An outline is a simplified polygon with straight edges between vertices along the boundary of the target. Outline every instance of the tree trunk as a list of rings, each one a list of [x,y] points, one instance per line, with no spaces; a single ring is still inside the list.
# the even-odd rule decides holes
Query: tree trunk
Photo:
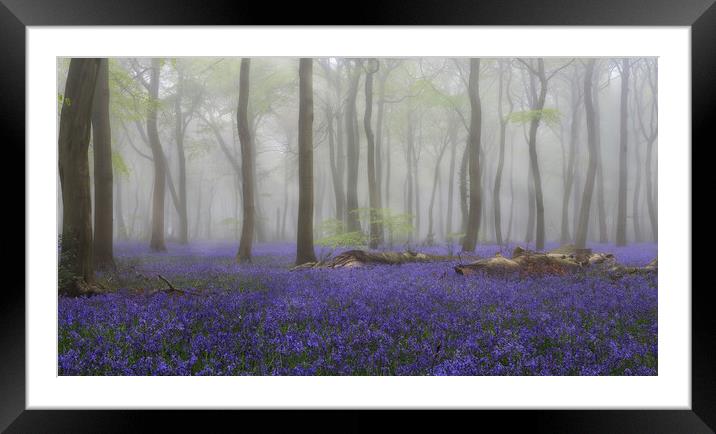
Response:
[[[114,266],[113,251],[113,183],[111,137],[109,110],[109,80],[108,59],[100,59],[100,63],[93,100],[92,117],[92,128],[94,163],[94,264],[96,269],[106,269]]]
[[[359,216],[357,212],[359,206],[357,189],[359,156],[360,152],[358,140],[358,133],[355,127],[356,117],[356,101],[360,77],[361,65],[361,61],[356,61],[352,74],[346,107],[345,120],[347,143],[347,198],[346,202],[347,220],[347,230],[351,232],[361,231]]]
[[[414,209],[413,208],[413,171],[412,156],[414,144],[413,117],[412,113],[409,109],[406,115],[408,116],[406,129],[407,139],[406,162],[407,171],[406,184],[407,189],[406,196],[405,213],[413,216]],[[412,238],[412,230],[408,237],[410,241]]]
[[[630,75],[630,66],[628,57],[622,60],[621,75],[620,118],[619,171],[619,179],[618,206],[616,227],[616,245],[623,246],[627,244],[626,228],[627,208],[627,151],[628,145],[627,141],[628,117],[628,90]]]
[[[575,75],[574,82],[572,86],[571,93],[572,108],[571,112],[569,146],[569,153],[566,174],[564,182],[561,223],[561,233],[560,240],[563,245],[571,239],[569,227],[569,204],[574,184],[576,151],[577,143],[579,135],[581,119],[580,100],[578,86],[578,76]]]
[[[429,206],[428,231],[426,239],[426,245],[433,245],[435,241],[435,235],[433,231],[433,213],[436,193],[440,180],[440,164],[448,144],[450,140],[445,140],[445,141],[439,152],[435,165],[434,177]]]
[[[493,193],[494,223],[496,241],[499,246],[503,244],[501,221],[501,204],[500,199],[502,176],[504,166],[505,144],[506,139],[505,136],[509,113],[506,118],[503,113],[502,102],[503,96],[503,92],[507,93],[509,98],[510,85],[509,77],[506,84],[504,82],[504,64],[500,61],[499,66],[499,70],[498,110],[498,115],[500,124],[499,149],[498,164],[495,177]],[[503,91],[505,85],[506,89]]]
[[[536,229],[536,250],[544,250],[545,233],[544,210],[544,205],[540,171],[536,148],[537,132],[542,115],[542,111],[544,107],[547,89],[547,80],[545,75],[543,58],[537,60],[537,70],[540,83],[540,91],[533,108],[536,113],[532,118],[530,123],[529,138],[529,153],[535,193]],[[533,94],[536,94],[535,81],[533,78],[531,82]]]
[[[92,105],[101,59],[71,58],[61,112],[58,143],[59,173],[62,191],[63,215],[60,266],[71,274],[71,278],[60,281],[59,293],[66,295],[80,295],[82,283],[90,284],[94,281],[90,183],[88,153],[90,134]]]
[[[575,248],[582,249],[586,248],[586,243],[590,213],[590,209],[596,174],[598,153],[595,133],[597,128],[593,103],[592,98],[592,90],[593,92],[592,80],[594,69],[595,59],[589,59],[586,64],[586,68],[584,82],[584,94],[585,114],[587,129],[587,138],[589,153],[589,160],[584,191],[582,197],[578,225],[575,238]]]
[[[239,89],[239,98],[237,110],[237,126],[241,149],[241,162],[243,209],[243,218],[241,236],[237,258],[239,263],[250,263],[251,260],[255,213],[254,202],[254,172],[253,157],[254,147],[251,135],[247,112],[248,106],[250,78],[250,58],[241,58]]]
[[[599,103],[599,76],[597,72],[597,76],[594,82],[593,101],[595,121],[595,140],[597,152],[597,171],[596,175],[597,191],[597,200],[598,214],[597,214],[599,234],[599,240],[602,244],[608,242],[608,233],[606,221],[605,196],[604,190],[603,167],[601,136],[601,113]]]
[[[338,168],[337,162],[335,138],[333,123],[334,118],[338,118],[340,124],[340,120],[328,107],[326,115],[328,130],[329,152],[329,156],[331,172],[331,176],[335,199],[335,218],[340,221],[343,221],[345,213],[345,197],[342,183],[343,177]]]
[[[178,164],[178,188],[179,186],[178,196],[179,234],[178,239],[179,243],[184,244],[188,243],[188,219],[186,181],[186,166],[184,144],[184,135],[185,131],[184,116],[182,112],[181,104],[183,95],[183,71],[177,70],[178,75],[177,82],[177,89],[175,97],[175,138],[177,150]]]
[[[376,157],[375,140],[371,125],[372,117],[373,93],[373,77],[378,68],[376,66],[376,71],[370,70],[366,72],[365,85],[365,104],[364,125],[367,147],[367,163],[368,181],[369,203],[370,207],[369,214],[370,225],[369,246],[372,250],[376,248],[382,243],[382,229],[379,219],[380,207],[380,190],[377,178],[376,167]],[[377,66],[379,60],[374,60]]]
[[[446,238],[451,239],[452,235],[453,206],[453,202],[455,175],[455,165],[457,146],[457,126],[453,120],[454,116],[450,118],[449,129],[451,148],[450,163],[449,167],[448,182],[447,216],[446,221]]]
[[[127,227],[125,222],[123,213],[122,188],[122,176],[117,176],[115,184],[116,189],[115,194],[116,205],[115,210],[115,218],[117,222],[117,239],[121,241],[126,241],[128,238],[128,234]]]
[[[470,147],[469,138],[463,151],[459,174],[459,188],[460,200],[461,222],[460,231],[463,235],[467,230],[468,214],[468,179],[467,172],[468,174],[469,151]]]
[[[153,157],[154,169],[154,180],[152,214],[152,227],[150,245],[151,251],[166,251],[164,228],[165,189],[166,183],[166,164],[158,133],[157,120],[157,110],[155,102],[158,100],[158,97],[161,63],[160,59],[154,58],[151,61],[149,91],[149,96],[152,102],[149,106],[146,123],[147,127],[147,134]]]
[[[299,131],[298,146],[299,206],[297,229],[297,246],[296,265],[316,261],[313,240],[314,183],[313,170],[313,92],[312,59],[308,58],[301,58],[299,62]]]
[[[463,240],[462,250],[466,252],[473,252],[476,246],[477,236],[480,225],[481,208],[480,181],[480,166],[479,161],[481,130],[481,107],[479,91],[479,82],[480,62],[480,58],[470,58],[470,70],[468,88],[471,109],[469,135],[469,194],[470,196],[466,234]]]

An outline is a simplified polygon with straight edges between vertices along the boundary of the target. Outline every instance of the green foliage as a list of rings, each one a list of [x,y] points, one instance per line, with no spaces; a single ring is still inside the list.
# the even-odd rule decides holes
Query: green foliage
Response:
[[[135,121],[145,119],[147,113],[152,107],[158,110],[161,106],[161,101],[150,98],[148,93],[126,69],[120,64],[118,60],[110,59],[109,64],[110,106],[111,116],[116,119],[121,119],[127,121]]]
[[[112,164],[113,172],[119,176],[128,177],[130,173],[130,171],[124,160],[122,156],[119,152],[112,150]]]
[[[510,122],[522,124],[530,122],[534,119],[542,120],[547,124],[553,125],[559,122],[561,114],[558,109],[549,108],[545,108],[541,110],[530,110],[513,112],[509,117]]]
[[[316,245],[333,248],[348,247],[362,247],[367,245],[367,238],[361,231],[354,231],[348,232],[345,225],[342,221],[335,219],[328,219],[319,224],[316,229],[319,234],[320,238],[316,241]]]
[[[239,220],[235,218],[229,217],[230,218],[226,218],[220,221],[219,224],[227,226],[236,226],[240,224],[240,222]]]
[[[414,230],[413,221],[415,217],[411,214],[406,213],[394,214],[390,208],[381,208],[377,209],[371,208],[359,208],[350,212],[357,214],[360,220],[367,226],[370,222],[370,215],[374,212],[374,218],[376,223],[380,224],[389,236],[400,239],[410,236]]]

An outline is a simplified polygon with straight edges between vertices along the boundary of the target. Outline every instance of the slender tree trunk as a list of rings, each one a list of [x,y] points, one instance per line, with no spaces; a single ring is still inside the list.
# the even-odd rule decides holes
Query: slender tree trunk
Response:
[[[186,181],[186,166],[184,144],[184,116],[182,112],[181,104],[183,95],[183,71],[177,70],[178,75],[177,84],[177,89],[174,102],[175,114],[175,140],[177,149],[178,165],[178,185],[179,189],[178,194],[179,235],[178,239],[179,243],[184,244],[188,243],[188,219]]]
[[[379,219],[380,207],[380,190],[377,178],[376,169],[376,157],[375,140],[371,125],[372,117],[373,93],[373,77],[376,71],[370,70],[366,72],[365,85],[365,104],[364,125],[367,147],[367,161],[369,204],[370,209],[369,214],[370,225],[369,246],[372,250],[376,248],[382,243],[382,229]],[[377,59],[374,63],[378,64]]]
[[[297,228],[297,246],[296,265],[316,261],[313,240],[314,184],[313,167],[313,94],[312,59],[302,57],[299,61],[299,117],[298,128],[299,132],[298,147],[299,204]]]
[[[338,168],[335,147],[336,147],[333,126],[333,119],[338,116],[335,116],[329,107],[326,114],[328,129],[329,155],[331,174],[335,199],[335,218],[340,221],[343,221],[345,213],[345,199],[342,181],[343,181],[343,177]]]
[[[626,226],[627,208],[627,160],[628,156],[627,151],[628,145],[627,140],[628,118],[627,107],[629,90],[628,90],[630,75],[630,66],[628,58],[624,58],[622,62],[621,73],[620,120],[619,170],[619,183],[616,240],[617,246],[623,246],[627,244]]]
[[[546,97],[547,87],[547,80],[545,75],[543,58],[537,59],[537,69],[540,86],[539,96],[535,101],[536,105],[532,108],[537,112],[531,119],[529,133],[529,154],[535,192],[536,222],[536,250],[544,250],[545,233],[544,210],[544,204],[541,177],[536,147],[537,143],[537,132],[541,119]],[[536,95],[535,82],[534,78],[531,82],[533,88],[532,92]]]
[[[345,120],[348,152],[347,153],[347,198],[346,202],[347,210],[347,229],[351,232],[361,231],[359,216],[357,213],[359,206],[357,189],[359,156],[360,152],[358,140],[358,133],[355,127],[356,119],[356,101],[360,77],[361,65],[361,61],[356,61],[352,74],[348,97],[346,104],[346,111]]]
[[[459,189],[460,199],[461,221],[461,226],[460,233],[465,234],[468,222],[468,168],[470,144],[468,137],[462,156],[459,174]]]
[[[507,83],[504,83],[504,64],[500,61],[499,70],[498,111],[498,115],[500,124],[499,149],[498,164],[495,176],[493,195],[494,219],[494,224],[496,240],[497,244],[502,245],[503,243],[501,223],[501,204],[500,200],[502,176],[504,164],[505,146],[505,136],[508,118],[504,116],[502,105],[503,96],[503,92],[509,94],[510,89],[509,84],[510,84],[509,77]]]
[[[92,120],[92,127],[94,164],[94,266],[98,269],[110,268],[114,266],[113,251],[113,183],[111,137],[109,110],[109,80],[108,59],[100,59],[99,70],[93,99]]]
[[[575,240],[575,244],[577,248],[585,248],[587,238],[591,204],[596,174],[598,153],[595,133],[597,128],[592,97],[592,93],[593,87],[592,82],[594,69],[595,59],[589,59],[586,64],[586,68],[584,82],[584,100],[586,117],[587,133],[587,138],[589,153],[589,160],[584,190],[579,215],[579,222],[576,233]]]
[[[469,135],[469,191],[470,197],[467,226],[462,248],[466,252],[474,252],[476,245],[477,237],[480,225],[481,207],[480,165],[479,161],[481,130],[481,107],[479,91],[479,82],[480,62],[480,58],[470,58],[470,70],[468,88],[471,109]]]
[[[150,104],[147,115],[147,131],[148,141],[152,151],[154,167],[154,181],[152,211],[152,227],[150,245],[151,251],[166,251],[164,227],[165,190],[166,182],[166,163],[161,146],[158,132],[157,121],[157,111],[156,104]],[[151,61],[149,91],[149,96],[152,102],[158,101],[158,97],[161,63],[160,59],[154,58]]]
[[[420,124],[418,139],[419,146],[415,146],[415,142],[412,148],[412,154],[413,174],[415,198],[415,208],[414,212],[415,218],[415,239],[417,243],[420,239],[421,225],[421,213],[422,209],[420,203],[420,189],[418,165],[417,149],[422,146],[422,121]]]
[[[511,239],[512,231],[513,227],[514,207],[515,198],[514,191],[514,136],[512,134],[510,144],[510,214],[508,224],[508,230],[507,235],[505,241],[509,243]]]
[[[386,163],[385,192],[385,201],[386,207],[390,207],[391,204],[390,200],[391,164],[391,155],[390,140],[391,138],[389,129],[387,130],[385,135],[386,139],[386,153]]]
[[[528,174],[527,178],[528,196],[528,214],[527,227],[525,239],[525,243],[530,243],[534,240],[535,222],[535,201],[534,178],[532,172],[532,167],[530,162],[528,160]]]
[[[574,183],[576,152],[577,142],[579,138],[580,125],[581,121],[580,99],[577,81],[579,77],[575,76],[571,97],[572,101],[572,114],[570,124],[569,147],[569,153],[566,174],[564,182],[561,223],[561,233],[560,240],[562,244],[566,243],[571,238],[569,226],[569,205]]]
[[[641,166],[641,156],[639,148],[639,142],[636,127],[632,120],[632,135],[634,154],[634,158],[636,170],[635,185],[633,194],[632,215],[635,242],[642,242],[643,238],[640,219],[641,213],[640,214],[641,182],[642,173]]]
[[[79,295],[80,289],[78,280],[87,283],[94,283],[91,202],[88,151],[90,136],[91,119],[93,100],[101,59],[71,58],[61,112],[58,144],[59,172],[62,191],[63,215],[60,266],[77,278],[60,282],[59,293],[65,295]]]
[[[242,58],[241,62],[239,86],[239,98],[237,110],[237,122],[238,132],[241,148],[241,162],[243,209],[243,218],[241,236],[237,257],[239,263],[250,263],[251,259],[254,230],[255,209],[254,204],[254,172],[253,157],[254,149],[247,112],[248,106],[250,79],[250,58]]]
[[[117,239],[121,241],[126,241],[128,238],[128,234],[126,224],[124,218],[123,212],[122,189],[122,180],[121,176],[116,177],[115,186],[116,187],[115,196],[116,203],[115,210],[115,217],[117,224]]]
[[[606,221],[605,196],[604,188],[603,167],[603,162],[601,138],[601,114],[599,102],[599,81],[597,72],[597,76],[594,82],[593,101],[595,121],[595,139],[597,150],[597,171],[596,175],[597,191],[597,196],[599,240],[602,244],[608,242],[608,233]]]
[[[450,239],[452,235],[453,205],[455,174],[455,165],[457,146],[457,128],[452,116],[449,125],[449,132],[451,147],[451,152],[448,179],[448,192],[446,226],[446,238]]]
[[[413,171],[412,156],[414,144],[414,133],[412,112],[409,110],[407,114],[407,124],[406,129],[407,139],[406,162],[407,171],[406,184],[406,202],[405,213],[411,215],[414,219],[413,212],[414,212],[413,205]],[[407,239],[412,240],[412,231]]]
[[[645,168],[646,188],[647,207],[651,225],[652,233],[652,239],[654,242],[658,241],[657,208],[654,198],[652,174],[652,163],[653,145],[656,138],[652,138],[647,141],[646,160]]]
[[[428,231],[426,239],[426,245],[433,245],[435,241],[435,235],[433,231],[433,213],[436,193],[440,180],[440,164],[448,144],[450,140],[445,140],[445,141],[439,152],[435,165],[434,177],[429,206]]]

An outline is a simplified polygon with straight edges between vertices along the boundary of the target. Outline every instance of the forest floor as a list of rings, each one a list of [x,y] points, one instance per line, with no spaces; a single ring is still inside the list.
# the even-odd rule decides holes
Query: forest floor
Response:
[[[657,275],[629,275],[616,279],[593,273],[558,276],[514,277],[462,276],[452,270],[459,260],[393,265],[379,265],[350,269],[314,269],[290,271],[295,257],[295,244],[266,244],[255,246],[253,265],[240,265],[235,262],[236,244],[199,243],[185,246],[169,244],[167,254],[150,253],[146,244],[122,243],[115,246],[117,271],[100,273],[97,279],[113,292],[88,298],[59,298],[59,375],[657,375]],[[623,265],[643,266],[657,256],[656,244],[636,244],[621,248],[597,244],[590,246],[597,252],[612,252]],[[475,252],[484,257],[500,252],[509,257],[512,247],[481,246]],[[446,246],[416,249],[441,256],[450,253]],[[181,291],[167,291],[168,283]]]

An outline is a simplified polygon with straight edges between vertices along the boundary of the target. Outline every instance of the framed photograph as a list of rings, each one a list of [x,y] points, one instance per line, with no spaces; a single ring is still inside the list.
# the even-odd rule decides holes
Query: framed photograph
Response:
[[[160,0],[133,5],[104,1],[0,1],[0,31],[4,65],[0,80],[5,141],[25,179],[25,191],[8,187],[8,204],[25,203],[25,272],[23,280],[7,286],[3,307],[0,426],[10,432],[139,431],[151,416],[182,425],[196,416],[195,412],[137,412],[133,410],[277,410],[464,409],[504,423],[504,409],[515,413],[507,425],[525,423],[550,432],[712,432],[716,426],[713,323],[708,289],[692,284],[692,141],[703,141],[716,97],[713,80],[716,9],[711,0],[680,3],[518,1],[488,5],[470,2],[368,5],[333,22],[318,20],[298,5],[248,16],[227,3],[176,5]],[[352,430],[369,430],[365,412],[335,413]],[[467,411],[445,423],[476,417]],[[410,412],[411,423],[420,424],[424,416]],[[210,424],[235,415],[223,411]]]

